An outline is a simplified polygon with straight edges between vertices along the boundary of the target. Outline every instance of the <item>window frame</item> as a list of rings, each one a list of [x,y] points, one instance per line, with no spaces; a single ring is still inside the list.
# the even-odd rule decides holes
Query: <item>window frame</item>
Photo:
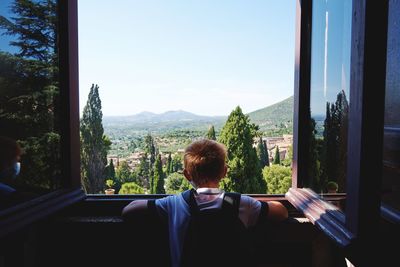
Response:
[[[385,90],[379,90],[375,88],[385,88],[386,78],[386,59],[388,19],[388,1],[381,1],[353,0],[352,9],[351,53],[350,80],[350,96],[348,144],[347,151],[348,155],[347,166],[347,175],[346,188],[346,208],[344,213],[321,199],[317,194],[307,189],[302,188],[306,177],[308,139],[303,137],[308,129],[307,116],[310,105],[311,49],[312,19],[312,0],[297,0],[296,31],[294,107],[294,123],[293,166],[292,187],[286,195],[288,200],[327,235],[343,248],[351,248],[355,246],[359,250],[372,251],[368,247],[379,235],[379,228],[382,218],[388,221],[398,222],[400,215],[381,204],[380,192],[382,179],[382,157],[385,101]]]
[[[77,13],[77,0],[58,0],[57,9],[59,28],[58,27],[59,38],[60,105],[61,127],[61,148],[62,174],[61,189],[55,191],[9,208],[4,210],[0,211],[0,237],[6,236],[35,222],[65,207],[81,200],[86,197],[80,185],[80,151],[79,122],[78,59],[78,36]]]

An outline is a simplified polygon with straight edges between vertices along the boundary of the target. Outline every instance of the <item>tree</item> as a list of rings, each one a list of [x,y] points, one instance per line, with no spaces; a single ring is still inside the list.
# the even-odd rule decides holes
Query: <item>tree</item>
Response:
[[[167,194],[177,194],[191,188],[190,184],[189,183],[183,175],[175,172],[171,174],[167,177],[165,185],[165,189]]]
[[[113,159],[110,159],[109,164],[106,166],[105,171],[105,175],[106,179],[110,179],[114,180],[116,175],[115,172],[115,168],[113,163]]]
[[[278,165],[280,165],[281,161],[280,163],[280,157],[279,146],[277,146],[275,151],[275,155],[274,159],[273,164]]]
[[[281,161],[281,163],[283,166],[290,167],[292,164],[293,154],[292,150],[293,150],[292,146],[289,146],[287,150],[287,153],[285,159]]]
[[[119,194],[144,194],[144,189],[135,183],[133,182],[130,182],[122,184],[122,186],[119,192]]]
[[[261,168],[264,168],[265,166],[269,166],[269,158],[267,146],[265,141],[262,140],[262,137],[259,137],[259,141],[257,147],[257,155],[259,159]]]
[[[116,180],[117,180],[122,184],[129,182],[133,182],[132,175],[132,173],[128,164],[126,161],[122,161],[118,167],[117,166],[115,177],[116,175]]]
[[[145,150],[146,154],[150,156],[149,165],[149,171],[148,175],[150,184],[150,191],[152,192],[154,186],[153,181],[154,183],[154,165],[156,158],[156,149],[154,139],[151,135],[152,134],[148,133],[145,138]]]
[[[324,140],[324,153],[323,162],[324,180],[327,181],[329,180],[336,181],[337,173],[336,175],[337,167],[336,168],[337,160],[337,128],[335,124],[335,105],[328,102],[326,104],[326,115],[324,123],[324,130],[323,134]]]
[[[0,15],[0,27],[6,29],[5,34],[15,36],[17,37],[15,41],[11,41],[10,44],[19,48],[19,52],[17,55],[22,58],[30,58],[35,59],[44,63],[48,63],[54,61],[57,56],[57,47],[56,45],[58,40],[57,31],[57,18],[56,14],[57,6],[57,1],[52,0],[44,1],[29,1],[20,0],[12,2],[11,6],[11,10],[13,14],[11,21]]]
[[[316,137],[317,132],[315,126],[316,128],[316,122],[311,116],[310,112],[308,112],[308,121],[309,121],[308,125],[305,125],[306,129],[306,134],[309,143],[308,147],[307,160],[307,176],[304,180],[304,186],[313,188],[315,191],[319,192],[321,185],[323,177],[321,174],[320,162],[319,149],[319,141]]]
[[[150,133],[149,132],[145,138],[145,151],[150,157],[150,167],[153,167],[153,165],[155,161],[156,153],[156,149],[154,139]]]
[[[262,177],[261,170],[257,156],[256,151],[253,147],[253,140],[257,134],[258,127],[252,123],[247,115],[244,115],[239,105],[236,109],[231,112],[226,122],[221,131],[219,138],[219,142],[223,143],[227,147],[228,155],[227,161],[228,171],[226,178],[221,181],[221,186],[228,191],[234,191],[244,193],[260,193],[265,192],[265,183]]]
[[[150,184],[154,185],[152,187],[151,193],[154,194],[165,194],[164,183],[164,175],[162,165],[161,156],[162,155],[158,154],[154,166],[154,171],[153,182]]]
[[[12,36],[10,45],[15,47],[17,52],[13,54],[6,52],[0,52],[0,127],[2,135],[11,136],[20,143],[25,153],[21,160],[24,166],[30,166],[22,172],[18,179],[22,186],[37,187],[48,190],[54,190],[59,188],[61,184],[60,118],[59,114],[60,108],[59,93],[57,39],[57,8],[56,1],[20,1],[13,1],[10,7],[10,19],[0,15],[0,30],[3,35]]]
[[[177,172],[183,170],[183,159],[181,155],[176,153],[172,159],[171,167],[170,169],[170,173]]]
[[[268,149],[267,144],[266,140],[265,142],[264,140],[263,143],[265,154],[265,166],[270,166],[269,157]]]
[[[335,103],[326,102],[326,117],[324,123],[324,131],[323,133],[324,139],[322,159],[322,168],[324,181],[321,181],[320,186],[322,188],[326,187],[327,181],[334,181],[338,183],[339,188],[345,188],[345,184],[347,163],[347,151],[348,117],[348,112],[349,106],[344,90],[338,93],[337,98]]]
[[[349,105],[344,91],[342,90],[337,96],[336,104],[336,108],[338,129],[338,135],[337,140],[338,138],[337,155],[338,163],[337,180],[338,186],[341,190],[346,187],[346,181],[347,159],[347,151],[348,129],[348,119]]]
[[[168,156],[165,168],[166,177],[167,176],[171,173],[171,169],[172,161],[171,153],[169,153]]]
[[[148,160],[147,153],[143,153],[145,154],[141,157],[139,165],[136,169],[136,173],[138,181],[137,181],[139,185],[145,188],[150,189],[150,179],[149,175],[150,171],[149,161]]]
[[[84,108],[80,125],[81,139],[81,158],[82,178],[84,187],[87,193],[91,193],[93,194],[101,192],[103,190],[105,181],[104,172],[107,161],[107,145],[105,142],[104,131],[102,123],[102,117],[101,102],[98,90],[99,86],[93,84],[90,90],[87,102]]]
[[[207,131],[207,135],[206,137],[211,140],[216,140],[215,130],[213,125],[212,124],[209,128],[208,133]]]
[[[274,194],[285,194],[291,186],[291,177],[292,173],[291,172],[291,168],[280,165],[275,165],[274,163],[274,165],[267,167],[266,166],[263,170],[263,176],[267,184],[267,190],[263,193]]]

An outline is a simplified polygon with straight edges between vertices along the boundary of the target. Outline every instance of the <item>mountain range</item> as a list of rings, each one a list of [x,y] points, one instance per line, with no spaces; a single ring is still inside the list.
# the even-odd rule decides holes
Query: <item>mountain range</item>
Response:
[[[105,116],[103,119],[103,123],[107,124],[112,123],[116,123],[120,122],[125,123],[159,123],[166,122],[197,121],[208,121],[221,120],[226,119],[226,116],[204,116],[181,110],[177,110],[173,111],[169,111],[159,114],[154,113],[146,111],[134,115],[124,116]]]
[[[114,127],[128,127],[137,130],[155,130],[159,129],[164,130],[168,128],[193,129],[194,128],[198,129],[213,124],[216,129],[220,129],[226,121],[227,116],[204,116],[181,110],[176,110],[174,111],[169,111],[159,114],[146,111],[134,115],[124,116],[105,116],[103,119],[103,124],[105,128]],[[275,128],[282,123],[286,124],[291,124],[293,117],[293,96],[279,102],[261,109],[248,113],[251,121],[259,125],[261,130],[267,130],[273,128]]]

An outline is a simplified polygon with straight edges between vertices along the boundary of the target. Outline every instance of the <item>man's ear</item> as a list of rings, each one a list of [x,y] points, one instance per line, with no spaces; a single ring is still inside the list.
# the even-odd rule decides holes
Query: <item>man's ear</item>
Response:
[[[228,168],[226,164],[224,166],[224,170],[222,178],[224,178],[226,176]]]
[[[186,169],[184,169],[183,172],[184,175],[187,180],[190,181],[192,180],[192,178]]]

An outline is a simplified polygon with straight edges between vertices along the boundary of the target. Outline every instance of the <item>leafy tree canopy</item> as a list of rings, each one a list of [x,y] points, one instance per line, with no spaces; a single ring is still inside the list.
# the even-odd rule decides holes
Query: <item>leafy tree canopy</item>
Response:
[[[267,184],[267,190],[263,193],[272,194],[285,194],[291,186],[292,179],[291,178],[292,173],[290,167],[287,167],[279,165],[271,165],[273,166],[265,167],[263,170],[263,176]]]

